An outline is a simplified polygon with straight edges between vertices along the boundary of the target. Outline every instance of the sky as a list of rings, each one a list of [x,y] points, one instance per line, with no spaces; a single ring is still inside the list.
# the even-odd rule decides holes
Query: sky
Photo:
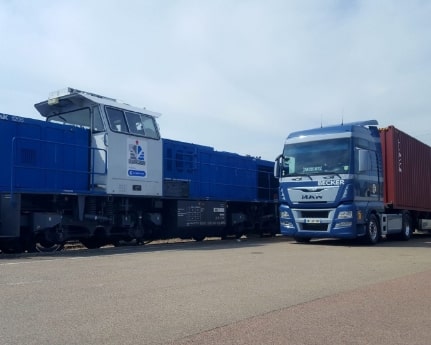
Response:
[[[214,147],[217,151],[226,151],[273,160],[281,153],[284,140],[290,132],[323,126],[363,120],[377,119],[381,128],[392,125],[431,146],[431,1],[423,0],[234,0],[103,0],[52,1],[0,0],[0,112],[41,119],[33,105],[46,99],[51,91],[71,87],[118,99],[163,114],[158,120],[162,137]]]

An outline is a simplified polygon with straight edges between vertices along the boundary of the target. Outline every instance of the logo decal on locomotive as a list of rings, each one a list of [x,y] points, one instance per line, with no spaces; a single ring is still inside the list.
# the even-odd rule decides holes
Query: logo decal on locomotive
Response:
[[[128,142],[128,175],[135,177],[146,177],[147,173],[145,168],[146,166],[146,149],[145,142],[141,143],[137,140],[133,139],[129,139]]]

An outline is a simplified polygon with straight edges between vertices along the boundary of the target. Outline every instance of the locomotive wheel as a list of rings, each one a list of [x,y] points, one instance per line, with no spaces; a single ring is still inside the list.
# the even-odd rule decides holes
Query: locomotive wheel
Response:
[[[43,234],[39,234],[41,235],[36,236],[35,245],[35,249],[39,252],[44,252],[46,253],[58,251],[62,250],[64,246],[64,243],[57,243],[47,240]]]
[[[122,239],[117,239],[113,241],[112,242],[112,243],[115,247],[128,246],[136,245],[137,243],[136,239],[132,238],[124,238]]]
[[[100,239],[92,237],[92,238],[81,239],[80,242],[88,249],[97,249],[103,246],[105,244]]]
[[[200,242],[204,240],[206,236],[201,234],[194,234],[192,237],[195,241]]]

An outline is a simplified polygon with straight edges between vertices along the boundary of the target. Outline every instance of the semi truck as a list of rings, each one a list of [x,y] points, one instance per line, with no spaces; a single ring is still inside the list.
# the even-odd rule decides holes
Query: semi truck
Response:
[[[384,237],[391,237],[408,241],[415,230],[431,231],[431,147],[393,126],[378,128],[378,120],[369,120],[298,131],[290,134],[285,141],[283,151],[276,159],[274,167],[274,175],[279,181],[279,217],[281,234],[292,237],[298,242],[307,242],[316,238],[362,239],[367,243],[376,244]]]

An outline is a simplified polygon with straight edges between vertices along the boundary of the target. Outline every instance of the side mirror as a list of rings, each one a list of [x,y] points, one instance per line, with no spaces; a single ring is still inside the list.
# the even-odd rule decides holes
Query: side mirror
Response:
[[[274,169],[274,177],[276,178],[280,178],[280,168],[282,165],[283,155],[279,155],[275,160]]]

